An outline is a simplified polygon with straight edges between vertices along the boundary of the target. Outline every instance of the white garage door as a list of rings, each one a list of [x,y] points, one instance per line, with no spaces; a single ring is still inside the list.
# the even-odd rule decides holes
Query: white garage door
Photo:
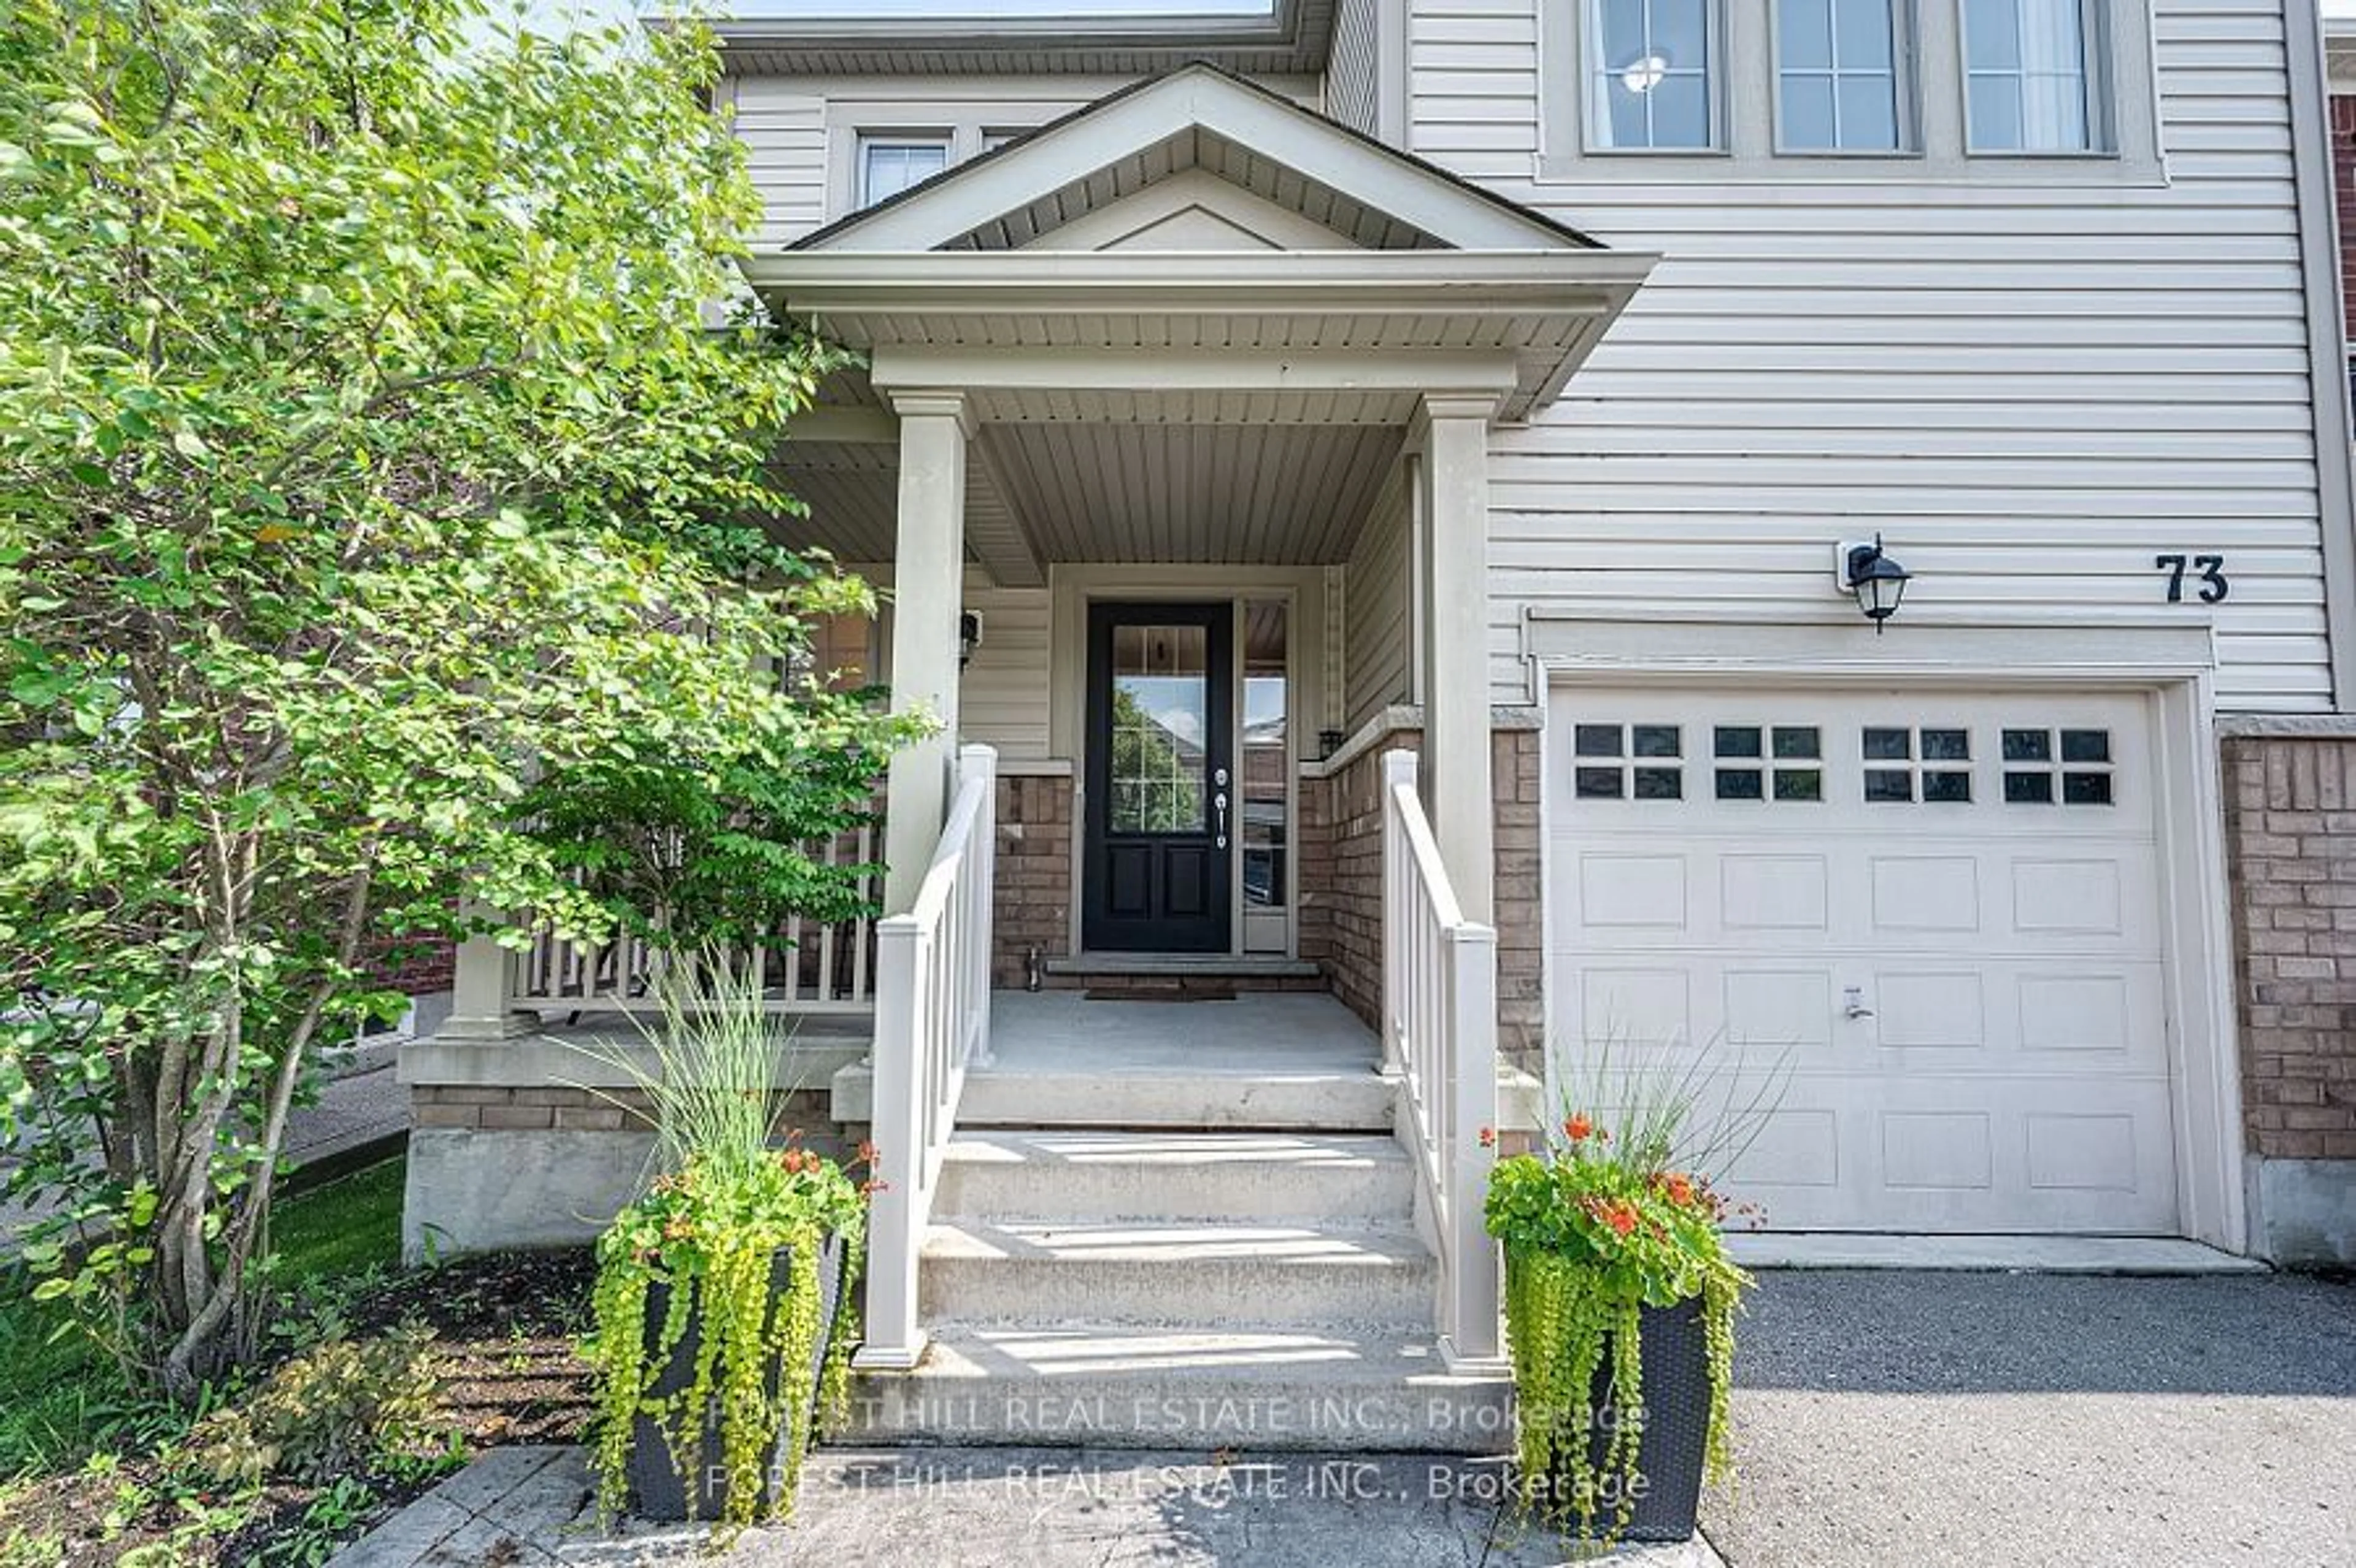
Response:
[[[2136,696],[1798,688],[1780,695],[1601,692],[1558,688],[1548,721],[1548,858],[1557,1052],[1710,1051],[1755,1067],[1788,1055],[1790,1076],[1778,1113],[1730,1185],[1765,1205],[1774,1229],[2173,1233],[2178,1225],[2149,717]]]

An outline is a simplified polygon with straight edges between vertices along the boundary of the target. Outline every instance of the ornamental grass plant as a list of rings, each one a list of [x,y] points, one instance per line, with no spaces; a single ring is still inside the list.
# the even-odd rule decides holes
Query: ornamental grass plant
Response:
[[[629,1503],[631,1451],[657,1428],[693,1511],[703,1477],[725,1477],[716,1520],[723,1541],[748,1523],[789,1513],[803,1456],[818,1427],[840,1418],[847,1400],[850,1353],[857,1338],[854,1279],[863,1242],[867,1189],[838,1163],[782,1135],[775,1110],[790,1036],[765,1008],[756,974],[742,957],[712,947],[676,957],[655,983],[659,1023],[642,1028],[645,1053],[583,1047],[623,1074],[650,1105],[657,1133],[649,1189],[618,1214],[598,1241],[593,1328],[584,1348],[598,1385],[590,1436],[601,1513],[610,1520]],[[692,1362],[683,1386],[661,1386],[691,1328]],[[834,1316],[823,1312],[828,1252],[841,1245]],[[776,1289],[781,1256],[786,1285]]]
[[[1502,1158],[1493,1171],[1485,1211],[1488,1232],[1503,1243],[1506,1319],[1516,1390],[1518,1484],[1525,1505],[1570,1537],[1610,1544],[1625,1531],[1647,1486],[1638,1466],[1645,1429],[1643,1314],[1698,1301],[1709,1390],[1702,1470],[1712,1485],[1731,1478],[1727,1415],[1738,1308],[1752,1279],[1727,1255],[1722,1229],[1734,1219],[1759,1220],[1754,1205],[1731,1203],[1712,1183],[1746,1152],[1772,1112],[1787,1073],[1783,1062],[1757,1076],[1710,1051],[1635,1053],[1605,1041],[1562,1078],[1559,1120],[1545,1130],[1542,1150]]]

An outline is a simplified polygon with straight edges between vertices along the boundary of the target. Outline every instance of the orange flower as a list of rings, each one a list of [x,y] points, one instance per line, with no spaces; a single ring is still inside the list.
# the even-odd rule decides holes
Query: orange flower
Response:
[[[1496,1130],[1492,1126],[1485,1125],[1479,1129],[1478,1139],[1480,1147],[1485,1149],[1496,1147],[1497,1139]]]
[[[1633,1206],[1625,1200],[1614,1200],[1604,1216],[1605,1221],[1615,1233],[1622,1237],[1630,1235],[1637,1226],[1638,1215]]]
[[[1684,1174],[1672,1172],[1663,1179],[1663,1188],[1670,1201],[1680,1206],[1691,1205],[1695,1197],[1695,1189],[1689,1178]]]
[[[1584,1113],[1573,1113],[1563,1124],[1566,1136],[1573,1142],[1584,1141],[1594,1129],[1590,1118]]]

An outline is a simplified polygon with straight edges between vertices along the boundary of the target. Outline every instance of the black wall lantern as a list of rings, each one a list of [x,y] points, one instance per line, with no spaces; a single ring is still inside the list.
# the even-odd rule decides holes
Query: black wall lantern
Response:
[[[961,612],[958,622],[958,659],[961,671],[969,664],[975,651],[982,643],[982,622],[980,614],[973,612]]]
[[[1879,533],[1871,543],[1845,543],[1837,547],[1838,581],[1842,590],[1853,595],[1862,613],[1873,623],[1878,635],[1898,609],[1912,574],[1885,551]]]

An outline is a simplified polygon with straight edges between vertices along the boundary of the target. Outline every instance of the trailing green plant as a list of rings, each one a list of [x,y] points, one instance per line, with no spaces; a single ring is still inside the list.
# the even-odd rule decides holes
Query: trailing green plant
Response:
[[[867,1190],[837,1162],[787,1139],[776,1147],[775,1106],[787,1039],[765,1012],[748,965],[711,949],[673,957],[658,985],[662,1022],[647,1032],[652,1068],[630,1054],[600,1050],[645,1095],[657,1128],[656,1173],[648,1193],[623,1210],[599,1239],[592,1329],[583,1347],[597,1386],[589,1435],[601,1511],[610,1519],[626,1503],[627,1466],[639,1418],[653,1422],[691,1498],[715,1467],[726,1482],[719,1522],[723,1537],[764,1516],[789,1512],[803,1457],[815,1430],[840,1419],[848,1402],[849,1352],[857,1333],[854,1279],[863,1246]],[[822,1324],[822,1253],[838,1237],[844,1249],[834,1320]],[[663,1394],[657,1388],[692,1324],[696,1347],[686,1386]],[[788,1255],[785,1291],[775,1292],[774,1260]],[[649,1336],[648,1306],[660,1290],[664,1307]]]
[[[1781,1064],[1738,1091],[1743,1074],[1695,1065],[1702,1054],[1638,1065],[1613,1061],[1608,1045],[1589,1057],[1558,1125],[1545,1130],[1544,1151],[1502,1158],[1492,1172],[1484,1218],[1505,1251],[1505,1302],[1516,1391],[1518,1483],[1526,1504],[1568,1533],[1609,1543],[1625,1530],[1644,1490],[1639,1465],[1644,1423],[1643,1311],[1699,1300],[1709,1386],[1704,1473],[1716,1485],[1732,1474],[1728,1422],[1737,1311],[1752,1279],[1727,1255],[1721,1229],[1731,1214],[1756,1215],[1753,1206],[1730,1204],[1700,1171],[1739,1160],[1771,1113],[1783,1075]],[[1597,1405],[1599,1376],[1609,1392]]]

